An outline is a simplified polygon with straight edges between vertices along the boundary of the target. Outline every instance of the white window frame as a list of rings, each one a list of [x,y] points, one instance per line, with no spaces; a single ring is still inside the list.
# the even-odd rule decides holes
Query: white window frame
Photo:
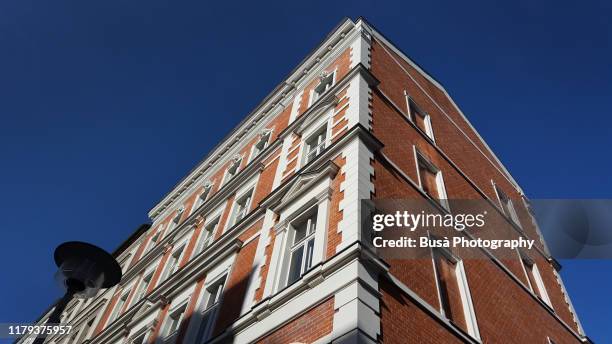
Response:
[[[97,315],[95,314],[88,318],[83,322],[83,326],[80,328],[80,332],[78,336],[78,341],[77,339],[76,343],[81,343],[86,340],[87,337],[88,339],[89,333],[94,327]]]
[[[173,275],[180,268],[180,264],[182,260],[186,250],[186,240],[183,240],[180,244],[176,245],[176,248],[172,252],[168,258],[176,258],[175,253],[180,250],[180,254],[176,260],[176,265],[172,268],[167,260],[165,265],[163,274],[161,279],[162,283]]]
[[[200,326],[197,333],[198,339],[197,337],[198,342],[203,342],[209,339],[216,323],[220,309],[222,304],[228,277],[228,270],[221,275],[211,279],[211,281],[206,283],[203,289],[204,291],[198,309],[201,318],[199,322]],[[221,284],[221,288],[216,290],[216,294],[212,295],[209,289],[219,286]],[[209,306],[208,304],[211,297],[216,298],[213,304]]]
[[[409,120],[418,128],[422,131],[435,143],[435,138],[431,121],[431,116],[426,112],[420,109],[413,98],[404,90],[404,95],[405,95],[408,117]],[[416,120],[416,116],[421,116],[425,124],[425,128],[423,129],[418,126]]]
[[[134,299],[136,303],[143,299],[146,295],[146,293],[153,279],[155,271],[155,267],[145,271],[142,276],[143,276],[138,283],[137,290],[136,288],[136,292],[134,295]],[[148,282],[144,285],[145,282],[148,277],[150,277]],[[145,286],[144,289],[141,287]]]
[[[202,204],[204,204],[210,195],[213,187],[214,185],[212,182],[208,181],[203,185],[203,189],[201,193],[198,195],[195,206],[193,207],[193,211],[197,210]]]
[[[176,336],[180,330],[182,322],[183,322],[189,301],[189,297],[187,299],[180,303],[176,306],[170,309],[166,318],[164,322],[163,333],[162,338],[164,342],[169,341],[170,338]],[[171,324],[176,324],[176,328],[172,331],[170,327],[171,323],[168,321],[171,319],[176,319],[176,321]],[[172,317],[178,312],[180,312],[178,319]]]
[[[265,129],[259,136],[259,138],[257,142],[253,144],[252,148],[251,146],[251,151],[249,155],[248,163],[249,163],[268,147],[270,143],[273,131],[273,129]],[[264,147],[259,147],[259,145],[261,145]]]
[[[144,251],[143,255],[149,252],[150,250],[154,248],[154,247],[162,238],[164,227],[163,225],[160,225],[149,239],[145,248]],[[153,239],[157,237],[157,238],[158,239],[154,240]]]
[[[519,256],[528,284],[528,286],[534,296],[541,300],[545,303],[553,310],[552,304],[545,285],[536,262],[522,252],[518,251]],[[536,285],[534,287],[529,277],[529,273],[528,268],[531,272]]]
[[[284,283],[285,287],[300,279],[312,267],[313,253],[315,252],[310,253],[310,258],[308,255],[308,247],[311,241],[313,244],[313,251],[317,232],[318,208],[315,204],[290,222],[289,226],[290,228],[288,238],[288,253],[287,270]],[[293,254],[297,251],[302,251],[299,276],[294,281],[289,281],[293,258]],[[301,224],[306,220],[306,232],[304,237],[297,243],[295,241],[296,228],[295,224],[297,223]],[[310,260],[310,266],[306,266],[308,260]],[[311,222],[313,217],[315,222]],[[314,225],[314,230],[310,230]]]
[[[435,277],[437,293],[439,304],[438,310],[442,316],[448,319],[445,313],[442,303],[442,296],[439,281],[440,279],[438,270],[435,261],[435,257],[436,253],[440,254],[450,261],[451,263],[455,265],[455,275],[457,279],[457,283],[459,290],[466,325],[468,334],[480,341],[480,334],[470,290],[464,265],[463,260],[456,256],[445,248],[435,248],[431,250],[432,264]]]
[[[327,73],[329,74],[324,78],[327,78],[331,76],[332,80],[331,85],[330,83],[328,87],[326,87],[324,91],[320,93],[318,93],[315,91],[317,87],[319,87],[321,84],[320,80],[319,83],[315,87],[310,90],[309,94],[309,98],[308,107],[309,107],[315,102],[323,96],[332,88],[336,85],[337,69],[336,67],[333,71]],[[319,79],[321,79],[320,76]]]
[[[290,259],[290,250],[292,237],[290,231],[290,224],[308,211],[312,211],[313,207],[317,207],[317,220],[313,253],[311,267],[315,266],[324,260],[327,247],[327,240],[329,213],[331,192],[331,177],[325,176],[324,178],[310,186],[298,199],[288,199],[285,204],[279,205],[279,221],[275,227],[276,235],[268,275],[269,277],[266,282],[264,291],[265,295],[270,295],[288,286],[287,283]]]
[[[417,175],[418,183],[419,187],[423,193],[427,194],[427,196],[435,201],[439,204],[443,206],[447,211],[450,211],[450,207],[446,190],[443,175],[441,170],[435,165],[423,154],[413,145],[414,151],[414,155]],[[433,174],[434,172],[436,176],[436,186],[440,197],[439,199],[435,199],[425,192],[422,182],[419,165],[419,161],[423,161]]]
[[[174,217],[170,220],[168,225],[167,232],[170,233],[177,227],[180,222],[180,221],[185,210],[185,206],[182,206],[178,208],[176,213]]]
[[[148,332],[144,332],[134,336],[136,337],[130,340],[130,344],[137,344],[137,340],[142,339],[141,344],[147,344],[147,342],[149,334]]]
[[[313,125],[314,129],[309,131],[302,136],[307,138],[301,143],[301,151],[300,153],[301,157],[299,160],[301,163],[301,167],[306,165],[317,158],[322,152],[330,146],[331,140],[331,127],[329,122],[329,118],[325,115],[323,123],[317,123],[318,125],[314,126]],[[314,147],[319,150],[318,153],[309,159],[309,154],[311,153],[311,149],[309,147],[308,142],[315,137],[319,138],[322,135],[319,133],[324,133],[325,137],[322,141],[317,140],[318,144]]]
[[[129,296],[131,289],[127,289],[127,291],[122,291],[122,292],[118,298],[117,301],[113,307],[113,310],[110,317],[109,318],[107,324],[111,324],[120,317],[122,308],[125,306],[129,298]],[[122,301],[121,304],[118,302]]]
[[[208,216],[203,226],[200,234],[200,238],[198,240],[196,250],[196,254],[199,254],[212,244],[213,241],[220,226],[222,214],[218,211],[215,213],[211,215],[213,216]],[[210,231],[206,230],[214,223],[214,227]],[[206,234],[210,232],[210,236]],[[207,242],[207,243],[204,247],[203,245]]]
[[[243,157],[244,156],[237,156],[233,157],[231,162],[226,169],[223,176],[222,180],[221,185],[224,185],[235,177],[240,171],[240,167],[242,163]],[[235,169],[233,173],[229,172],[233,169]]]
[[[231,212],[230,221],[228,221],[227,229],[232,227],[241,220],[245,218],[249,214],[253,199],[255,188],[253,187],[235,197],[232,208]],[[242,212],[244,212],[238,220],[239,209],[238,211],[238,206],[242,207]],[[245,205],[240,206],[240,203],[246,199]]]
[[[500,187],[492,180],[491,180],[500,206],[501,212],[509,219],[520,228],[523,228],[518,217],[514,203]],[[508,209],[509,215],[504,206],[504,198],[507,202],[505,203],[509,210]]]

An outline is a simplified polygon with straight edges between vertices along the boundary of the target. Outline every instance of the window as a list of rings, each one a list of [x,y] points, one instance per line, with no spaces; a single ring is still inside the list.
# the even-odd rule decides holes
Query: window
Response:
[[[418,152],[417,153],[418,177],[420,186],[423,191],[434,200],[437,200],[448,210],[448,205],[446,193],[441,171]]]
[[[195,209],[199,208],[206,200],[212,189],[212,183],[208,182],[203,186],[203,190],[202,192],[199,196],[197,200],[196,206],[193,208]]]
[[[236,202],[234,206],[232,218],[232,223],[231,221],[232,226],[236,224],[248,214],[251,203],[252,194],[253,190],[251,190],[239,198]]]
[[[163,231],[163,227],[160,226],[156,233],[151,237],[150,241],[147,245],[147,247],[145,251],[145,253],[154,248],[161,238],[161,235]]]
[[[93,316],[87,321],[83,328],[80,332],[78,339],[75,343],[81,343],[86,340],[87,337],[92,327],[95,320],[95,316]]]
[[[204,249],[208,247],[213,240],[215,231],[220,221],[220,217],[216,217],[216,218],[208,223],[204,226],[199,245],[196,252],[199,253],[203,251]]]
[[[499,199],[503,211],[505,215],[513,221],[516,225],[520,226],[520,223],[512,201],[496,184],[495,189]]]
[[[185,312],[188,303],[185,303],[170,312],[167,318],[163,337],[167,338],[177,333]]]
[[[292,245],[290,249],[290,256],[288,276],[287,281],[287,286],[293,283],[297,280],[311,268],[312,264],[315,239],[317,216],[316,210],[304,218],[299,220],[298,220],[291,225],[292,229]]]
[[[260,136],[259,141],[253,145],[252,153],[251,154],[251,160],[256,157],[268,146],[271,135],[272,130],[265,130]]]
[[[307,139],[305,143],[305,158],[304,165],[311,161],[315,158],[325,149],[326,143],[327,129],[327,125],[325,125],[318,130]]]
[[[131,344],[145,344],[146,342],[147,333],[142,333],[144,334],[141,334],[131,341]]]
[[[410,120],[429,137],[434,140],[433,132],[433,128],[432,128],[430,115],[420,109],[412,99],[406,94],[408,104],[408,108],[409,116]]]
[[[137,302],[143,298],[146,294],[148,288],[152,279],[154,272],[155,271],[150,272],[144,276],[139,285],[135,296],[135,302]]]
[[[129,295],[129,291],[127,291],[118,299],[115,305],[112,313],[110,317],[108,322],[109,324],[111,323],[118,318],[122,309],[127,301]]]
[[[119,263],[119,264],[121,268],[122,272],[126,272],[125,271],[128,265],[129,259],[131,257],[131,253],[130,253],[122,259],[121,260]]]
[[[223,183],[224,184],[231,180],[238,172],[240,165],[241,165],[242,157],[238,156],[233,158],[226,172]]]
[[[171,220],[168,226],[168,233],[170,233],[176,228],[180,221],[184,208],[180,207],[178,210],[175,217]]]
[[[314,103],[317,100],[329,89],[333,86],[335,77],[335,72],[329,73],[323,72],[319,78],[320,82],[313,90],[311,99],[310,104]]]
[[[168,259],[168,261],[166,264],[166,268],[164,272],[164,277],[161,279],[164,280],[173,274],[178,268],[180,261],[181,256],[184,248],[184,246],[181,246],[181,247],[177,249],[172,253]]]
[[[73,329],[73,333],[70,338],[70,339],[66,341],[67,344],[70,343],[78,343],[77,340],[78,334],[80,330],[81,329]]]
[[[434,265],[440,301],[440,310],[442,314],[453,323],[466,331],[475,338],[479,338],[479,334],[474,311],[468,286],[463,263],[448,252],[443,250],[435,249],[433,252]]]
[[[205,290],[202,306],[202,320],[198,335],[199,342],[203,342],[209,338],[212,331],[213,326],[216,319],[222,297],[225,280],[227,276],[223,276],[210,284]]]
[[[548,306],[552,308],[552,305],[548,295],[542,278],[536,263],[530,258],[525,254],[521,252],[521,258],[529,284],[530,288],[536,296],[546,303]]]

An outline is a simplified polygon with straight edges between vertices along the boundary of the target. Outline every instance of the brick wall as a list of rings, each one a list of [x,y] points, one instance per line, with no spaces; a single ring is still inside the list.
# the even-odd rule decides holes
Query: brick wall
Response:
[[[290,321],[279,329],[261,339],[256,343],[265,344],[284,344],[297,342],[310,343],[330,333],[332,329],[334,309],[334,300],[331,298],[309,310],[298,317]]]
[[[497,205],[497,197],[491,179],[513,200],[524,231],[530,238],[540,239],[521,200],[519,192],[500,171],[500,167],[484,145],[442,92],[413,68],[375,39],[372,44],[372,72],[380,82],[379,91],[374,91],[372,97],[372,132],[384,145],[382,152],[390,160],[410,179],[418,185],[417,171],[413,145],[442,171],[449,199],[480,199],[487,197]],[[519,283],[527,283],[518,255],[516,259],[504,259],[503,263],[509,271],[522,282],[517,282],[492,261],[484,259],[464,262],[468,278],[481,335],[485,342],[501,342],[501,338],[522,338],[521,342],[544,342],[546,333],[557,342],[577,342],[576,338],[527,291]],[[418,319],[416,328],[410,328],[413,337],[422,334],[425,342],[433,338],[432,342],[448,340],[448,331],[442,331],[439,324],[423,315],[414,304],[403,305],[397,292],[386,286],[383,292],[383,300],[389,309],[407,307],[405,317],[390,317],[392,313],[383,311],[383,337],[385,342],[398,342],[397,331],[404,332],[395,326]],[[436,309],[439,305],[432,263],[426,260],[390,261],[390,272]],[[380,155],[373,161],[375,191],[374,198],[424,198],[422,194]],[[541,256],[536,258],[556,315],[577,332],[577,327],[554,274],[552,265]],[[404,90],[408,93],[418,106],[430,115],[435,134],[435,145],[422,134],[405,116],[407,108]],[[517,327],[515,322],[524,323],[525,328]],[[399,315],[405,311],[396,310]]]

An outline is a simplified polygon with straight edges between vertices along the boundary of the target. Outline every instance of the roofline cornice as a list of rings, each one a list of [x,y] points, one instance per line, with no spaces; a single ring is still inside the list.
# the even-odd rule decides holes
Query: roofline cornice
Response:
[[[348,33],[355,28],[356,23],[349,18],[344,18],[310,54],[298,64],[280,84],[249,114],[200,162],[177,184],[148,213],[149,217],[154,221],[169,205],[181,196],[183,192],[187,190],[236,144],[246,135],[251,132],[253,127],[269,114],[278,111],[282,111],[289,103],[296,91],[296,85],[309,76],[311,71],[316,68],[337,45],[346,38]]]

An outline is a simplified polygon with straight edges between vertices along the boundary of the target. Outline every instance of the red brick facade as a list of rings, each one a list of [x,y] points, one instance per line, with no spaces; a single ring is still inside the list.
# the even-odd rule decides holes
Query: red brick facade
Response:
[[[100,293],[95,302],[73,306],[82,308],[71,318],[92,344],[126,342],[146,338],[146,342],[173,340],[177,343],[289,343],[294,342],[481,343],[574,343],[586,340],[550,258],[546,254],[523,198],[523,192],[439,84],[363,20],[346,20],[232,133],[151,210],[152,227],[115,255],[126,261],[121,286]],[[459,285],[447,284],[453,299],[444,313],[438,286],[442,277],[453,278],[451,268],[434,268],[434,259],[385,260],[364,248],[368,238],[361,227],[361,199],[425,199],[429,197],[420,184],[415,151],[423,155],[442,172],[447,198],[488,200],[498,209],[498,190],[503,190],[514,202],[523,233],[536,240],[542,254],[529,257],[537,266],[549,298],[550,306],[535,294],[519,258],[465,260],[461,262],[469,288],[478,330],[470,329],[468,318],[457,316]],[[410,118],[408,98],[430,117],[433,138]],[[333,84],[315,98],[310,98],[328,74],[335,72]],[[129,298],[115,319],[109,320],[119,297],[129,291]],[[82,324],[94,313],[94,330],[84,330]],[[321,135],[321,146],[315,146],[309,139]],[[318,153],[307,158],[306,152],[314,150]]]

